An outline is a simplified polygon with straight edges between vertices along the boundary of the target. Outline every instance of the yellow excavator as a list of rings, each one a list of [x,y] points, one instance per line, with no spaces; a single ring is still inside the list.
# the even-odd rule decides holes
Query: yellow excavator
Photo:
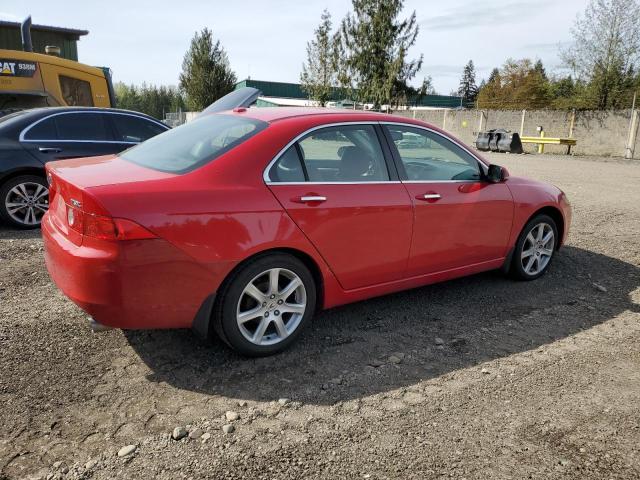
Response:
[[[115,107],[115,97],[109,68],[88,66],[75,61],[59,57],[60,48],[56,46],[47,46],[44,54],[34,53],[31,38],[31,18],[30,16],[21,23],[22,51],[0,49],[0,116],[18,110],[46,106],[82,106]]]

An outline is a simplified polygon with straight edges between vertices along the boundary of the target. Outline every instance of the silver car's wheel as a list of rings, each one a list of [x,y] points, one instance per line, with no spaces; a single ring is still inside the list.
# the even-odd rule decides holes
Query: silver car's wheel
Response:
[[[524,241],[520,258],[522,269],[527,275],[534,276],[544,271],[551,259],[554,253],[555,241],[554,229],[550,224],[542,222],[535,225],[527,234]]]
[[[44,215],[47,211],[49,207],[49,190],[44,180],[39,177],[30,175],[15,178],[10,180],[0,188],[0,216],[5,220],[17,227],[24,228],[37,228],[40,224]]]
[[[271,268],[255,276],[245,287],[240,296],[237,307],[236,320],[240,332],[246,340],[255,345],[266,346],[278,344],[295,332],[303,318],[307,308],[307,293],[302,279],[293,271],[283,268]]]

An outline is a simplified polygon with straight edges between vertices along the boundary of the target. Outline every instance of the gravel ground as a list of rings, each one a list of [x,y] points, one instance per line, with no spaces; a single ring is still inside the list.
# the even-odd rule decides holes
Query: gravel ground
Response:
[[[39,232],[16,232],[0,226],[0,478],[308,478],[464,478],[468,479],[577,478],[640,478],[640,162],[556,156],[500,156],[491,159],[517,173],[552,182],[566,191],[574,206],[574,220],[569,241],[544,278],[533,283],[514,282],[492,272],[342,307],[319,314],[297,346],[278,356],[255,360],[242,359],[219,343],[205,345],[187,331],[121,332],[91,333],[82,312],[58,292],[45,273]]]

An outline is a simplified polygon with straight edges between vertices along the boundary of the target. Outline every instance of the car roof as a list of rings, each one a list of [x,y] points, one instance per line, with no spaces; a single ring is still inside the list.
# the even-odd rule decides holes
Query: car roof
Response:
[[[332,108],[290,107],[253,107],[246,109],[239,109],[220,113],[225,114],[243,115],[258,120],[264,121],[270,123],[285,119],[308,117],[318,117],[325,116],[340,117],[344,116],[344,119],[350,121],[403,121],[410,120],[405,117],[401,117],[377,112],[357,110]]]
[[[363,115],[369,117],[374,117],[379,121],[381,116],[387,116],[377,112],[364,112],[361,110],[350,110],[339,108],[287,107],[252,107],[245,110],[241,109],[224,112],[226,114],[233,114],[242,115],[266,122],[270,123],[287,118],[304,117],[323,115],[342,115],[352,117],[362,117]]]
[[[74,106],[62,106],[58,107],[41,107],[25,110],[24,112],[29,115],[41,115],[61,112],[92,111],[106,113],[120,113],[133,114],[139,116],[146,117],[158,121],[160,121],[144,113],[130,110],[111,108],[96,107]]]

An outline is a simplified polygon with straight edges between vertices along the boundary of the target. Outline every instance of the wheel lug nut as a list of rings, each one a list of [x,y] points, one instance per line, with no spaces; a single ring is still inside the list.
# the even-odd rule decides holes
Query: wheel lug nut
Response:
[[[267,306],[267,302],[263,302],[262,305],[262,307],[266,307]]]
[[[274,315],[278,316],[280,314],[279,310],[275,310],[274,313]]]
[[[269,316],[269,312],[265,312],[264,315],[265,318]]]
[[[270,297],[272,299],[276,298],[275,297],[275,294],[271,294]]]
[[[283,304],[283,300],[281,299],[277,301],[278,305],[282,305]]]

